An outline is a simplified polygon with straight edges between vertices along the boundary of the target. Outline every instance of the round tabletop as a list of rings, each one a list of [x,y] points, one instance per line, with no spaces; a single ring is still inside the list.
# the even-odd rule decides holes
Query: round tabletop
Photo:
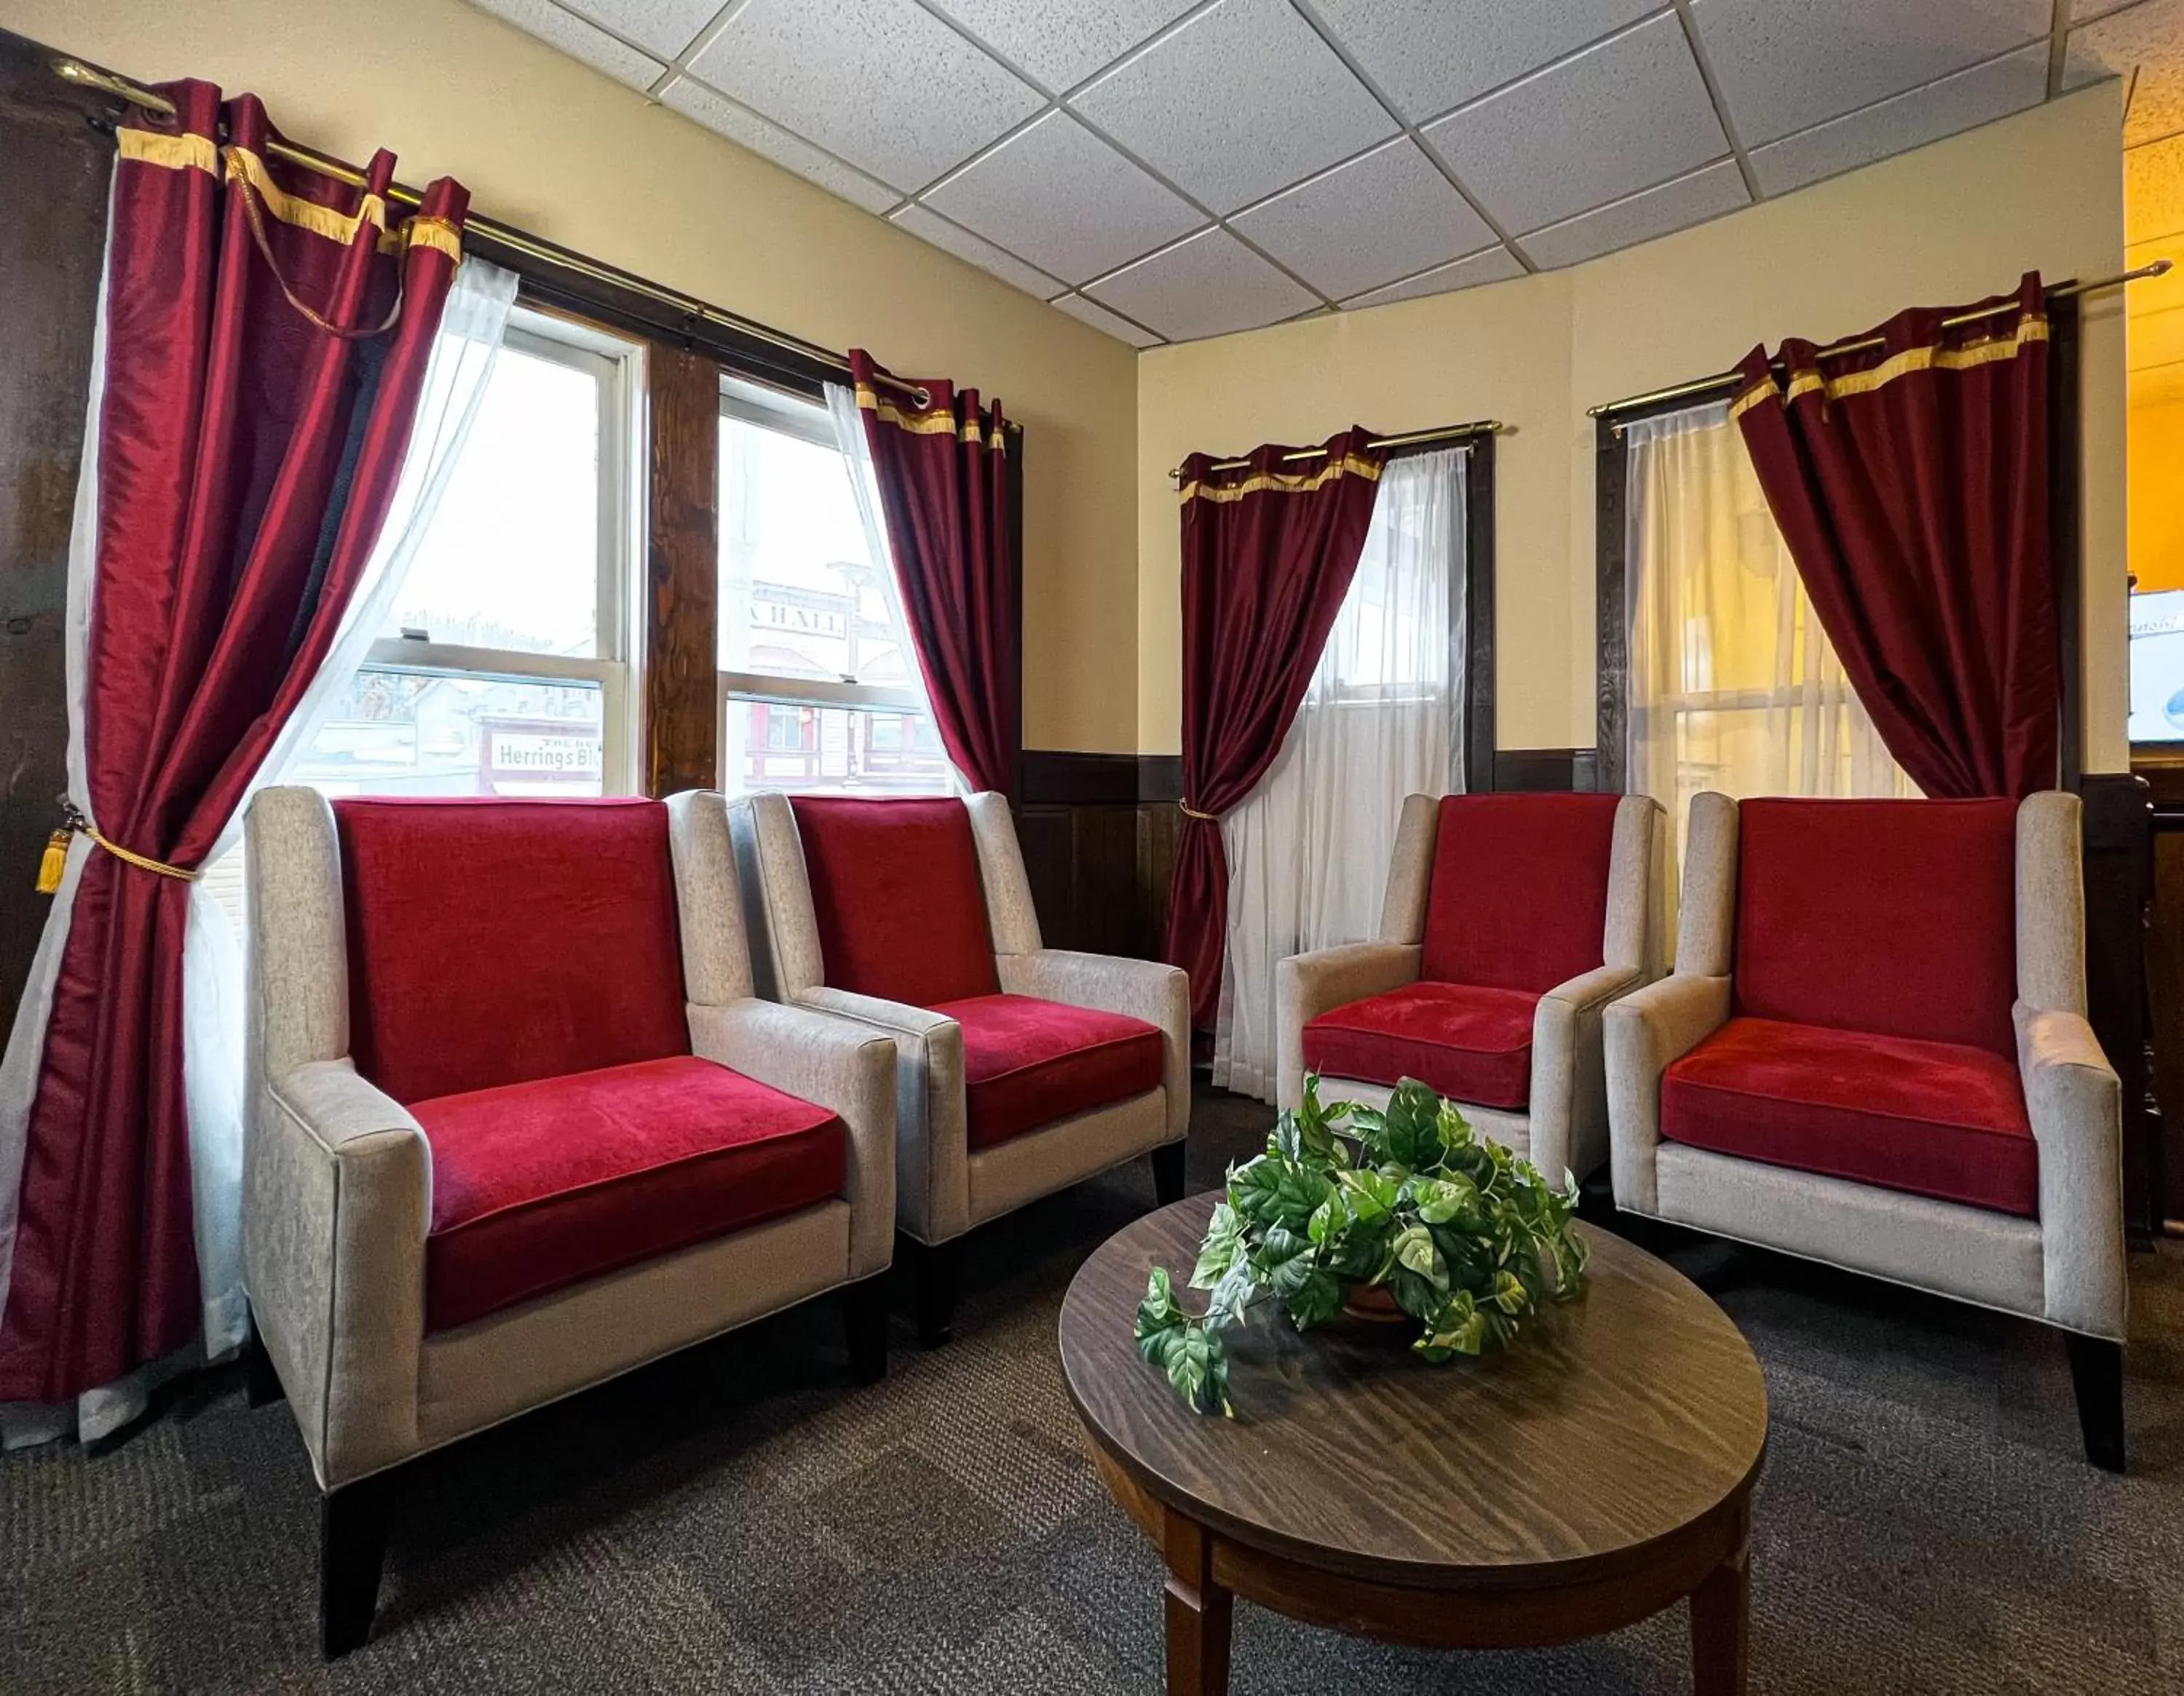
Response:
[[[1576,1301],[1543,1308],[1502,1353],[1429,1365],[1409,1349],[1417,1326],[1338,1318],[1303,1335],[1267,1299],[1227,1333],[1234,1419],[1194,1414],[1135,1347],[1133,1322],[1152,1266],[1166,1266],[1183,1290],[1217,1196],[1206,1193],[1150,1214],[1102,1244],[1072,1280],[1060,1318],[1060,1348],[1067,1384],[1089,1437],[1146,1494],[1225,1538],[1279,1557],[1374,1583],[1446,1589],[1542,1587],[1610,1578],[1644,1565],[1658,1548],[1750,1490],[1763,1457],[1768,1426],[1764,1383],[1751,1348],[1720,1309],[1680,1273],[1612,1234],[1580,1226],[1592,1250],[1586,1290]]]

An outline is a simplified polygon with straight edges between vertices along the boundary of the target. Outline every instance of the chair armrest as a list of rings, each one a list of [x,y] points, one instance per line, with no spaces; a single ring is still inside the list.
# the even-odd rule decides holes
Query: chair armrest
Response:
[[[1034,953],[999,956],[996,962],[1004,991],[1134,1017],[1160,1027],[1164,1037],[1163,1087],[1168,1143],[1180,1140],[1187,1134],[1191,1107],[1189,980],[1182,969],[1156,961],[1044,948]]]
[[[895,1216],[896,1043],[871,1025],[753,998],[722,1005],[692,1005],[688,1014],[694,1053],[760,1082],[835,1112],[850,1132],[845,1198],[851,1209],[850,1278],[856,1280],[885,1270],[891,1259]]]
[[[2046,1316],[2052,1323],[2120,1341],[2126,1334],[2127,1297],[2121,1177],[2121,1087],[2085,1018],[2073,1012],[2034,1009],[2020,1001],[2014,1009],[2020,1075],[2036,1150]]]
[[[246,1152],[245,1254],[247,1287],[261,1334],[292,1403],[321,1486],[332,1488],[404,1458],[416,1449],[418,1374],[424,1327],[425,1245],[431,1223],[432,1160],[426,1137],[410,1113],[363,1078],[346,1059],[303,1063],[261,1087]]]
[[[885,1032],[895,1039],[895,1082],[896,1219],[901,1228],[922,1243],[937,1243],[962,1234],[969,1222],[967,1120],[961,1028],[953,1019],[905,1004],[821,986],[805,989],[794,998],[796,1006]]]
[[[1279,1108],[1290,1111],[1301,1104],[1305,1071],[1301,1041],[1305,1026],[1324,1013],[1350,1003],[1398,988],[1416,981],[1423,951],[1419,944],[1362,943],[1319,950],[1287,958],[1278,964],[1276,974],[1277,1096]]]
[[[1730,977],[1678,973],[1646,986],[1607,1004],[1602,1010],[1602,1045],[1613,1182],[1618,1205],[1650,1215],[1658,1209],[1654,1156],[1659,1140],[1660,1086],[1664,1070],[1727,1021],[1730,1001]]]
[[[1646,979],[1641,967],[1605,965],[1557,985],[1541,998],[1535,1009],[1529,1115],[1529,1158],[1551,1182],[1560,1184],[1567,1173],[1586,1177],[1609,1158],[1602,1043],[1602,1011],[1607,1004],[1641,986]]]

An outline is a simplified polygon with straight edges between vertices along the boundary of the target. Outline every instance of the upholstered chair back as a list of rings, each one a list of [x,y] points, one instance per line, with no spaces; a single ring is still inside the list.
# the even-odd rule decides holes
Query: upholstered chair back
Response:
[[[790,799],[801,844],[827,987],[922,1008],[1000,992],[994,942],[971,817],[963,802],[955,798],[874,799],[797,796]]]
[[[691,1052],[667,807],[656,800],[343,799],[332,803],[340,848],[348,959],[350,1051],[359,1073],[403,1104]]]
[[[1424,927],[1422,980],[1542,993],[1603,965],[1606,955],[1606,917],[1620,795],[1608,792],[1454,795],[1440,800]]]
[[[1736,1011],[1747,1016],[1983,1048],[2015,1062],[2012,1005],[2017,995],[2018,803],[2009,799],[1828,800],[1758,798],[1740,803],[1733,972]]]

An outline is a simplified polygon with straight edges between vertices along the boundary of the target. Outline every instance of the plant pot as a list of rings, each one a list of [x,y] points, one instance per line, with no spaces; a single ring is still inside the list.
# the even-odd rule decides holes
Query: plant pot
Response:
[[[1391,1291],[1381,1285],[1359,1283],[1350,1286],[1346,1296],[1343,1310],[1346,1315],[1366,1322],[1380,1324],[1400,1323],[1407,1317],[1397,1304]]]

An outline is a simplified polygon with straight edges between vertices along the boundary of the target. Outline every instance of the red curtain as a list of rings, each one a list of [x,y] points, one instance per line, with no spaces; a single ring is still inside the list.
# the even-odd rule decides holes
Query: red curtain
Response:
[[[1382,459],[1362,427],[1329,438],[1319,459],[1290,464],[1291,448],[1261,446],[1240,469],[1217,472],[1208,455],[1192,454],[1181,467],[1184,815],[1169,891],[1163,957],[1189,973],[1194,1028],[1211,1031],[1217,1012],[1224,952],[1228,868],[1217,816],[1244,800],[1273,763],[1290,726],[1357,568],[1376,497]]]
[[[978,392],[937,379],[914,380],[930,398],[920,406],[862,349],[850,353],[858,406],[877,471],[885,531],[894,558],[909,630],[940,736],[954,765],[977,790],[1011,792],[1021,736],[1019,581],[1012,530],[1005,421],[999,402],[983,410]]]
[[[1979,308],[1907,310],[1879,329],[1875,348],[1831,357],[1803,341],[1786,342],[1773,362],[1756,348],[1739,367],[1746,383],[1731,409],[1806,589],[1858,696],[1895,758],[1930,797],[2021,796],[2057,783],[2061,681],[2049,525],[2048,327],[2038,274],[2026,274],[2015,293],[1979,303],[2003,310],[1951,331],[1942,322]]]
[[[109,842],[186,875],[208,854],[331,643],[393,498],[456,257],[467,193],[452,181],[432,184],[418,217],[390,228],[384,197],[395,162],[377,153],[360,191],[269,159],[274,133],[259,102],[191,81],[167,86],[177,116],[131,122],[118,135],[104,305],[103,390],[86,455],[95,455],[95,572],[84,674],[83,735],[92,820]],[[182,957],[189,881],[96,848],[81,861],[29,1125],[11,1282],[0,1332],[0,1399],[65,1399],[186,1343],[198,1328],[182,1072]]]

